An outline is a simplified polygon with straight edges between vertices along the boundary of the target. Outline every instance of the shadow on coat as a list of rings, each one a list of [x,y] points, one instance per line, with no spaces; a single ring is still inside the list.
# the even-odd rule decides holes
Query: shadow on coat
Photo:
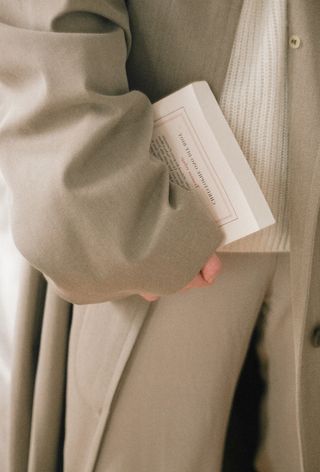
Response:
[[[265,386],[259,371],[259,363],[255,347],[258,337],[258,333],[256,329],[253,334],[243,367],[240,375],[235,394],[227,432],[223,463],[223,472],[257,472],[254,466],[254,459],[259,441],[259,407],[262,396],[265,390]]]

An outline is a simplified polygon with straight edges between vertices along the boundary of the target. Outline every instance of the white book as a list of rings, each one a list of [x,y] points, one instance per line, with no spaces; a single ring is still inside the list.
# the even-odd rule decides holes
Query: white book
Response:
[[[194,82],[153,104],[154,118],[154,130],[151,145],[151,153],[168,165],[171,181],[189,189],[194,188],[198,191],[205,205],[209,207],[215,221],[222,229],[225,237],[220,247],[264,228],[275,223],[271,210],[249,165],[207,82],[203,81]]]

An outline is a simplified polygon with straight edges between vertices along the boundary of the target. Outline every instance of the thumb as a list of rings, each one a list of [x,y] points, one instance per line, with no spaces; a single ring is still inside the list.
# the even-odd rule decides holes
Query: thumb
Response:
[[[222,263],[219,257],[215,254],[207,261],[207,262],[204,267],[200,270],[202,276],[206,282],[211,283],[218,274],[220,271],[222,267]]]

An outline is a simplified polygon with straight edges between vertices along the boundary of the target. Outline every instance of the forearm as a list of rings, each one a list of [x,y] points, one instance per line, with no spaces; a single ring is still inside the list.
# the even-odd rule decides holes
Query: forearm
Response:
[[[27,22],[25,28],[12,26],[2,24],[0,30],[1,57],[0,72],[2,102],[0,147],[2,168],[13,193],[12,226],[15,242],[24,256],[53,282],[63,297],[76,303],[93,303],[102,302],[127,293],[141,290],[161,294],[171,293],[184,286],[199,270],[221,241],[223,235],[193,191],[188,191],[170,182],[167,167],[149,153],[153,124],[152,105],[143,93],[128,90],[125,65],[130,39],[127,14],[123,2],[90,2],[90,11],[85,11],[88,2],[72,2],[74,13],[66,5],[62,11],[55,3],[42,2],[40,17]],[[44,15],[45,3],[48,15]]]

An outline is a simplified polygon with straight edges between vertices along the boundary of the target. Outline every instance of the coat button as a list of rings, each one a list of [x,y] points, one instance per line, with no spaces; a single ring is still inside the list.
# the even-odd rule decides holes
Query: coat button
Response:
[[[314,348],[315,347],[320,347],[320,325],[316,327],[315,327],[312,333],[311,342]]]
[[[299,48],[301,44],[301,40],[299,36],[295,35],[291,35],[289,39],[289,44],[291,48],[295,49]]]

